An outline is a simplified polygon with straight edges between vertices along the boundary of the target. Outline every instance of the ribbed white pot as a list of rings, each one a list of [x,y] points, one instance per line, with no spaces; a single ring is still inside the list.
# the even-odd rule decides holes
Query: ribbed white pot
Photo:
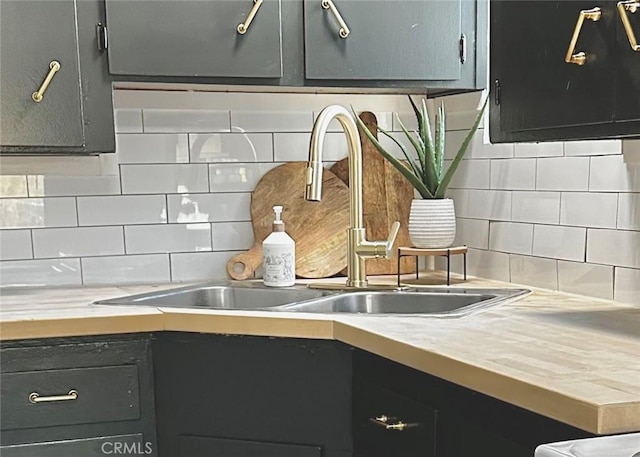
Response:
[[[456,223],[454,205],[453,199],[413,199],[412,201],[408,226],[410,239],[414,247],[427,248],[443,248],[450,247],[454,240],[456,232]]]

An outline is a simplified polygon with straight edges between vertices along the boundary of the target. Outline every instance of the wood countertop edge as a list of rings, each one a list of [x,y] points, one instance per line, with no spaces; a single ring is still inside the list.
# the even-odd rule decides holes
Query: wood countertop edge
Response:
[[[606,421],[618,422],[619,414],[602,414],[602,408],[595,404],[581,400],[495,372],[419,348],[336,321],[334,328],[334,336],[337,340],[418,370],[441,378],[470,389],[590,432],[601,435],[603,430],[612,429],[620,433],[620,427],[615,429],[615,424],[607,424]],[[629,420],[623,423],[631,431],[640,429],[640,417],[635,417],[630,414]]]
[[[133,333],[160,331],[164,329],[164,316],[160,313],[152,314],[146,313],[144,314],[134,314],[107,316],[102,315],[96,316],[90,316],[12,321],[0,323],[0,341],[43,338],[65,337]]]

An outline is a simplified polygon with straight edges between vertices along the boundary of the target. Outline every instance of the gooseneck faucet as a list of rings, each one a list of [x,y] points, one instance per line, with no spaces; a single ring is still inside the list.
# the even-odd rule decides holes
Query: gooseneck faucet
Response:
[[[347,263],[348,275],[346,286],[350,288],[366,288],[368,284],[366,276],[365,259],[372,258],[390,258],[392,254],[392,248],[400,226],[399,222],[393,223],[388,241],[367,241],[363,220],[362,187],[362,152],[357,124],[351,114],[344,107],[337,105],[331,105],[324,108],[316,119],[312,132],[306,180],[305,199],[313,201],[320,201],[322,189],[322,173],[323,169],[322,154],[324,139],[329,124],[334,118],[338,120],[346,136],[348,145],[350,202],[350,227],[347,233]]]

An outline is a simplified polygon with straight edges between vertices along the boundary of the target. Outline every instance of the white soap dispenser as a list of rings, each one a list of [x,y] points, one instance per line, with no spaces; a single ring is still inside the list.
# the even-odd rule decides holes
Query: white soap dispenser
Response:
[[[273,206],[275,216],[272,233],[263,241],[263,281],[266,286],[275,287],[282,287],[293,286],[295,283],[295,242],[285,231],[285,226],[281,218],[283,206]]]

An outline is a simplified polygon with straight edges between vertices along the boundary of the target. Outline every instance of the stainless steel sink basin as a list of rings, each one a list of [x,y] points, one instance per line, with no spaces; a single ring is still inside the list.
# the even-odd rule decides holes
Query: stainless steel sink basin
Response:
[[[374,291],[354,292],[325,297],[302,303],[280,306],[271,310],[276,311],[291,311],[313,313],[347,313],[370,314],[412,314],[446,316],[452,317],[467,314],[473,311],[503,302],[530,292],[524,289],[451,289],[431,288],[429,289],[413,289],[406,291]]]
[[[276,289],[270,288],[254,283],[230,284],[219,284],[198,285],[179,288],[98,301],[94,304],[111,305],[142,305],[158,307],[167,307],[221,309],[255,309],[266,308],[328,296],[330,292],[298,286]]]

